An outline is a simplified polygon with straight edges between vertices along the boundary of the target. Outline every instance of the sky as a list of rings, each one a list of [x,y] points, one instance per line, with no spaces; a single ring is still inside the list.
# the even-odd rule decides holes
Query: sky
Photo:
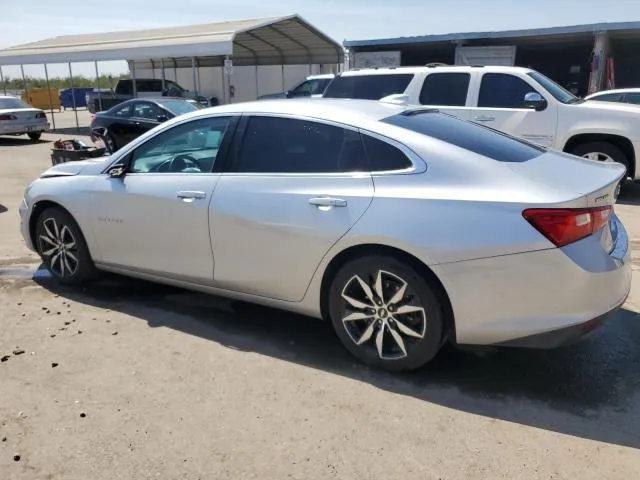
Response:
[[[493,31],[621,21],[640,21],[640,1],[636,0],[347,0],[153,0],[28,0],[0,0],[0,49],[56,36],[206,23],[227,20],[298,14],[337,41],[479,31]],[[116,73],[127,70],[125,62],[100,63],[100,71]],[[91,76],[95,70],[92,64],[75,64],[72,71]],[[25,66],[26,75],[44,77],[43,66]],[[51,75],[68,75],[67,66],[50,67]],[[20,76],[19,68],[3,67],[4,76]]]

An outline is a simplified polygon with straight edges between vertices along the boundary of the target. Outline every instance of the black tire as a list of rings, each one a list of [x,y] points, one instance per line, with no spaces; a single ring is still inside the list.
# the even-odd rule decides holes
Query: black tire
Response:
[[[108,153],[115,153],[118,149],[119,148],[115,140],[111,134],[107,133],[104,138],[104,141],[105,147]]]
[[[30,139],[34,141],[38,141],[41,138],[42,132],[29,132],[27,134]]]
[[[410,265],[392,256],[372,255],[350,260],[337,272],[330,286],[329,299],[329,312],[331,321],[338,336],[349,352],[370,366],[394,372],[414,370],[424,366],[438,353],[443,342],[444,326],[443,309],[434,288]],[[388,311],[384,305],[377,304],[377,312],[372,308],[355,307],[343,298],[343,293],[350,298],[370,304],[369,298],[356,276],[369,285],[374,303],[380,300],[377,294],[376,281],[380,271],[384,272],[381,279],[384,299],[390,307]],[[394,298],[403,282],[407,283],[405,295],[394,304]],[[370,318],[342,321],[348,316],[368,315]],[[382,356],[378,347],[377,340],[381,329],[385,329],[382,335]],[[399,307],[423,309],[419,311],[399,313]],[[397,340],[396,334],[401,337],[403,348]],[[357,344],[366,337],[364,342]]]
[[[571,152],[574,155],[582,157],[590,153],[601,153],[605,154],[615,161],[625,166],[627,170],[627,175],[630,175],[630,159],[616,146],[608,142],[594,141],[581,144],[574,148]]]
[[[56,207],[51,207],[43,211],[37,219],[35,242],[38,253],[54,278],[61,283],[71,285],[78,285],[86,282],[94,278],[97,272],[83,235],[75,220],[65,211]],[[65,245],[61,251],[61,244]]]

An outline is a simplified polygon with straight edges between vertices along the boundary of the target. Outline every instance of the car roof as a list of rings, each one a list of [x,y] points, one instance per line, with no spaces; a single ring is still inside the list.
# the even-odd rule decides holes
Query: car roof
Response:
[[[630,88],[616,89],[604,90],[597,92],[596,92],[585,97],[585,99],[587,99],[606,94],[627,93],[635,93],[640,92],[640,88],[635,87],[637,88]]]
[[[331,74],[324,74],[310,75],[306,77],[306,80],[321,79],[331,79],[335,77],[335,74]]]
[[[207,108],[187,114],[191,116],[206,116],[214,113],[218,114],[231,113],[292,115],[351,124],[355,126],[364,122],[376,121],[402,112],[408,109],[407,105],[368,100],[309,98],[301,98],[299,99],[280,99],[245,102]]]
[[[441,72],[469,72],[479,70],[495,73],[528,73],[534,70],[522,67],[494,66],[478,66],[456,65],[448,65],[446,66],[422,66],[400,67],[378,67],[359,69],[354,69],[343,72],[339,76],[379,75],[398,74],[408,74]]]

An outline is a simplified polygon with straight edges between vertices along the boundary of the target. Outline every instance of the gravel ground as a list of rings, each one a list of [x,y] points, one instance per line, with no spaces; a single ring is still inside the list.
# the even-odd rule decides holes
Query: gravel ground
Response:
[[[26,184],[49,165],[50,142],[64,135],[48,134],[37,144],[21,138],[0,138],[0,361],[0,443],[0,479],[97,480],[262,478],[266,479],[474,479],[636,479],[640,470],[640,287],[637,275],[626,306],[588,340],[572,347],[551,351],[446,349],[425,370],[402,376],[368,370],[344,352],[328,325],[312,319],[143,282],[113,276],[84,289],[60,288],[39,268],[38,258],[24,247],[18,231],[17,207]],[[625,190],[617,207],[636,249],[640,244],[640,185]],[[74,124],[72,112],[57,117],[57,125]]]

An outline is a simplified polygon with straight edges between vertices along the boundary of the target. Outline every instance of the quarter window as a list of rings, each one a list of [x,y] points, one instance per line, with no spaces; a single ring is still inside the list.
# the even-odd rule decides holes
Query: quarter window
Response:
[[[249,119],[237,160],[235,171],[241,173],[336,173],[366,170],[366,161],[360,136],[357,132],[330,125],[311,121],[278,117],[256,116]]]
[[[420,103],[424,105],[465,106],[470,80],[470,73],[432,73],[427,76],[420,94]]]
[[[411,162],[401,150],[390,144],[368,135],[364,134],[361,136],[367,157],[369,170],[373,172],[403,170],[412,166]]]
[[[518,77],[509,74],[493,73],[488,73],[483,75],[479,94],[478,107],[491,108],[526,108],[524,98],[527,93],[537,93],[535,89]]]
[[[134,151],[129,171],[133,173],[206,173],[211,171],[232,117],[214,117],[195,120],[175,126],[151,138]]]
[[[625,96],[625,101],[628,103],[636,104],[640,104],[640,93],[627,93]]]

